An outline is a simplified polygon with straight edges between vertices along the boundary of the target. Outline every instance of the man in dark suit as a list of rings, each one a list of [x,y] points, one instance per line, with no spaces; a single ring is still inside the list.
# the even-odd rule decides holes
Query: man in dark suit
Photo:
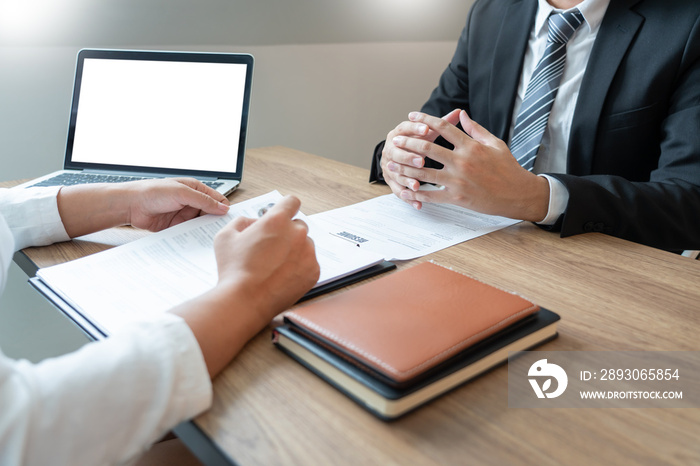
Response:
[[[399,124],[375,150],[370,181],[386,181],[396,195],[420,209],[423,202],[443,202],[461,205],[482,212],[536,222],[544,228],[561,232],[561,236],[598,231],[667,250],[700,249],[700,3],[690,0],[476,0],[452,60],[421,112],[411,112],[408,121]],[[543,134],[532,168],[522,167],[504,141],[512,141],[529,104],[523,105],[530,78],[533,82],[553,30],[546,28],[551,14],[571,12],[575,11],[581,26],[565,16],[565,22],[575,30],[564,46],[566,63],[545,118]],[[419,191],[420,181],[443,185],[440,191]]]

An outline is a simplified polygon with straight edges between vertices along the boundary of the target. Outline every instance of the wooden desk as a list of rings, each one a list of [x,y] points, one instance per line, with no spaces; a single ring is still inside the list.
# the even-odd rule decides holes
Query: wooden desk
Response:
[[[379,421],[271,345],[269,330],[257,336],[214,382],[214,407],[191,424],[205,434],[223,453],[240,464],[401,464],[639,464],[700,464],[700,409],[508,409],[507,404],[507,368],[502,366],[393,423]],[[399,268],[431,259],[505,289],[518,291],[533,301],[562,315],[559,338],[541,348],[548,350],[700,350],[700,262],[600,234],[589,234],[563,239],[527,223],[522,223],[408,263],[399,263]],[[391,192],[387,187],[367,184],[368,171],[281,147],[249,150],[242,187],[231,198],[235,203],[275,189],[302,198],[302,210],[308,215]],[[31,265],[47,266],[126,242],[142,233],[122,227],[69,243],[25,250],[22,257]],[[216,462],[217,454],[204,452],[202,444],[184,437],[193,449]]]

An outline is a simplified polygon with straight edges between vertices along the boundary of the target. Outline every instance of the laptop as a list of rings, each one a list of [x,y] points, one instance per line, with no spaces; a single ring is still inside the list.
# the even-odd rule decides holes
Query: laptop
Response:
[[[78,54],[64,165],[64,169],[25,183],[18,187],[65,185],[98,182],[128,181],[136,179],[185,176],[196,178],[225,195],[231,193],[241,181],[245,149],[254,59],[248,54],[83,49]]]

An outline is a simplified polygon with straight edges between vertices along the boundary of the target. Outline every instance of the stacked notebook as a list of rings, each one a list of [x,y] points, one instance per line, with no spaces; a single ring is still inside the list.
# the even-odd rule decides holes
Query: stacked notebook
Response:
[[[310,303],[286,314],[285,324],[274,330],[273,341],[281,349],[374,414],[383,419],[394,419],[443,394],[507,360],[509,352],[526,350],[556,337],[558,315],[535,305],[522,297],[496,288],[434,263],[425,262],[323,300]]]

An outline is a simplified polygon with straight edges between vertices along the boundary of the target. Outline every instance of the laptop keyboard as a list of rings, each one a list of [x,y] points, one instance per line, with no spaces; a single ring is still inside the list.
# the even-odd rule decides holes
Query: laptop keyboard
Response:
[[[131,176],[121,175],[91,174],[92,173],[62,173],[58,175],[47,179],[32,185],[32,187],[53,186],[64,186],[94,183],[115,183],[142,180],[151,178]],[[216,181],[203,181],[201,182],[215,190],[224,183]]]

